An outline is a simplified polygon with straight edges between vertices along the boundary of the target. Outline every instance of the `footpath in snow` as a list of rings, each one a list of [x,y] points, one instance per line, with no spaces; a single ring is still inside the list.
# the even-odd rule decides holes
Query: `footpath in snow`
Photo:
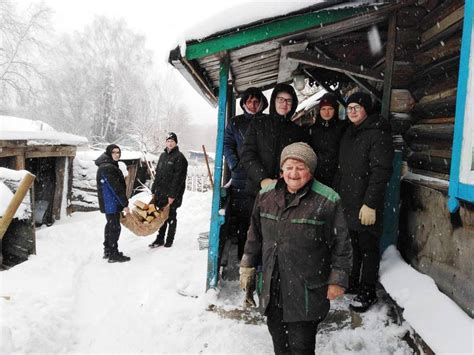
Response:
[[[271,339],[261,316],[253,311],[248,319],[240,318],[243,295],[236,281],[225,281],[218,297],[211,293],[204,293],[207,264],[207,250],[199,250],[197,239],[200,232],[209,230],[211,193],[185,192],[183,205],[178,211],[178,229],[173,248],[147,248],[155,236],[137,238],[124,228],[119,243],[120,250],[131,257],[131,262],[110,264],[102,258],[103,230],[106,218],[98,212],[78,213],[57,222],[52,227],[37,229],[37,253],[26,262],[0,273],[0,320],[1,334],[0,353],[224,353],[269,354],[273,352]],[[413,352],[402,338],[410,328],[407,324],[397,325],[389,315],[389,307],[383,301],[377,304],[359,320],[359,326],[354,329],[347,317],[338,318],[347,308],[349,297],[333,302],[331,320],[324,325],[317,338],[317,352],[323,354],[409,354]],[[183,297],[177,293],[178,288],[200,297]],[[214,311],[209,310],[209,302],[215,303]]]

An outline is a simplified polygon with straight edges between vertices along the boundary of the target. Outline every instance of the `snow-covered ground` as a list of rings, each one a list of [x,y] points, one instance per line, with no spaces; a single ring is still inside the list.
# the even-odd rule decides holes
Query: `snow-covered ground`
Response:
[[[153,237],[136,237],[124,228],[119,243],[120,249],[132,258],[130,262],[109,264],[102,257],[103,226],[106,218],[98,212],[78,213],[37,231],[37,253],[26,262],[0,273],[1,281],[0,290],[1,334],[0,353],[235,353],[258,354],[272,353],[272,343],[265,324],[261,320],[254,323],[220,316],[241,307],[243,296],[236,281],[227,281],[216,300],[214,293],[204,293],[207,262],[207,250],[199,250],[197,239],[199,233],[209,229],[211,193],[185,192],[183,205],[178,211],[178,230],[173,248],[148,249]],[[341,330],[330,330],[336,325],[328,324],[317,336],[317,352],[321,354],[407,354],[412,352],[401,338],[409,328],[407,324],[400,326],[393,323],[387,315],[388,306],[380,302],[362,317],[362,325],[354,329],[345,321],[338,325]],[[344,310],[347,306],[348,296],[333,303],[333,310]],[[199,298],[183,297],[177,293],[177,289],[183,289]],[[216,303],[218,312],[208,311],[210,302]]]

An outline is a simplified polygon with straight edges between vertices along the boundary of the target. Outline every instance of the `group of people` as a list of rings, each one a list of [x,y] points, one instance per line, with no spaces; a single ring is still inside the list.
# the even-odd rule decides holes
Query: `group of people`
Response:
[[[224,153],[231,172],[231,208],[241,214],[233,230],[238,231],[241,287],[246,290],[256,288],[256,270],[262,270],[259,284],[260,307],[267,317],[267,323],[273,342],[275,353],[314,353],[316,332],[319,323],[328,313],[330,301],[346,293],[356,294],[349,307],[355,312],[365,312],[377,301],[376,290],[379,266],[379,239],[381,235],[384,193],[392,172],[393,149],[390,131],[373,108],[371,97],[363,92],[352,93],[345,103],[348,120],[339,120],[339,105],[335,95],[327,93],[320,99],[319,112],[313,125],[307,129],[291,121],[299,101],[292,86],[278,83],[271,96],[268,115],[262,113],[268,104],[264,95],[256,88],[247,89],[242,96],[240,105],[245,113],[234,118],[225,128]]]
[[[108,146],[105,151],[94,163],[98,166],[97,175],[97,188],[100,211],[106,215],[106,223],[104,233],[104,259],[111,263],[130,261],[130,257],[126,256],[118,250],[118,242],[121,230],[120,217],[122,211],[126,214],[131,213],[128,206],[129,202],[126,193],[126,187],[124,175],[120,169],[118,162],[121,156],[121,149],[115,143]],[[156,168],[155,177],[151,190],[152,194],[151,202],[158,208],[169,206],[169,217],[159,230],[155,241],[149,245],[150,249],[162,246],[168,248],[173,245],[177,224],[177,210],[181,205],[185,189],[188,163],[184,155],[179,151],[177,134],[171,132],[166,136],[165,143],[166,147],[160,157]]]

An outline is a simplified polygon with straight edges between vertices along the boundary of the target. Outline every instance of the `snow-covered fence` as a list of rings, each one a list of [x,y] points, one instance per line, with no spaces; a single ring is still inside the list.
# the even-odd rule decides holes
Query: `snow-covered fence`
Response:
[[[190,191],[201,192],[206,192],[211,190],[211,186],[209,177],[207,171],[206,165],[189,165],[186,182],[186,189]]]

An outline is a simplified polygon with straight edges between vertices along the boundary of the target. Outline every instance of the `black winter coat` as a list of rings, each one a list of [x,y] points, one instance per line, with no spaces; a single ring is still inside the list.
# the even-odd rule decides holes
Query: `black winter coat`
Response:
[[[114,161],[110,156],[104,153],[96,159],[95,163],[98,167],[96,177],[97,189],[97,193],[100,211],[103,213],[110,214],[118,213],[128,206],[128,200],[126,194],[126,183],[123,174],[118,165],[118,162]]]
[[[156,168],[155,177],[152,187],[152,192],[155,196],[158,206],[163,207],[167,202],[168,197],[174,198],[173,206],[176,208],[181,206],[183,196],[186,186],[186,181],[188,162],[177,146],[169,152],[165,149],[163,153],[161,154]]]
[[[310,128],[310,135],[311,139],[310,144],[317,156],[317,165],[314,177],[319,181],[328,186],[333,187],[334,185],[334,177],[336,173],[338,165],[339,147],[341,138],[347,126],[347,120],[342,121],[335,117],[328,121],[324,120],[318,115],[314,124]]]
[[[247,113],[243,106],[245,103],[243,97],[240,102],[240,105],[244,111],[244,114],[233,117],[226,127],[224,137],[224,153],[227,165],[231,171],[232,186],[238,189],[244,189],[247,177],[246,171],[240,163],[241,157],[241,153],[245,135],[252,120],[256,117],[265,117],[266,115],[261,113],[269,106],[266,99],[262,94],[262,106],[260,111],[254,115]]]
[[[263,262],[263,284],[260,295],[260,307],[264,312],[270,303],[272,275],[277,261],[280,278],[280,297],[278,301],[283,309],[283,318],[284,322],[309,321],[320,321],[326,316],[329,309],[329,301],[326,297],[329,283],[346,288],[352,263],[352,249],[345,220],[340,202],[340,197],[335,191],[314,179],[299,191],[291,202],[286,206],[285,196],[286,184],[282,178],[277,183],[269,185],[260,191],[255,203],[241,265],[245,267],[256,267],[262,254]]]
[[[309,135],[307,130],[292,122],[290,118],[293,116],[298,102],[296,94],[291,86],[284,84],[278,84],[273,91],[270,101],[270,112],[269,116],[255,118],[250,124],[246,134],[242,151],[241,163],[244,167],[247,173],[246,191],[251,196],[256,196],[260,188],[260,183],[264,178],[277,179],[280,175],[280,156],[283,148],[292,143],[299,142],[304,142],[309,143]],[[275,101],[277,94],[283,91],[290,93],[293,97],[293,103],[291,111],[285,116],[282,116],[277,113],[275,107]]]
[[[382,122],[377,114],[373,114],[358,126],[351,124],[346,130],[341,140],[339,154],[339,164],[335,179],[335,189],[341,197],[343,206],[349,229],[359,231],[369,231],[380,234],[383,224],[383,208],[385,191],[392,173],[392,164],[394,153],[391,134],[388,127],[382,129]],[[360,209],[363,204],[376,210],[376,224],[371,226],[363,226],[358,218]]]

